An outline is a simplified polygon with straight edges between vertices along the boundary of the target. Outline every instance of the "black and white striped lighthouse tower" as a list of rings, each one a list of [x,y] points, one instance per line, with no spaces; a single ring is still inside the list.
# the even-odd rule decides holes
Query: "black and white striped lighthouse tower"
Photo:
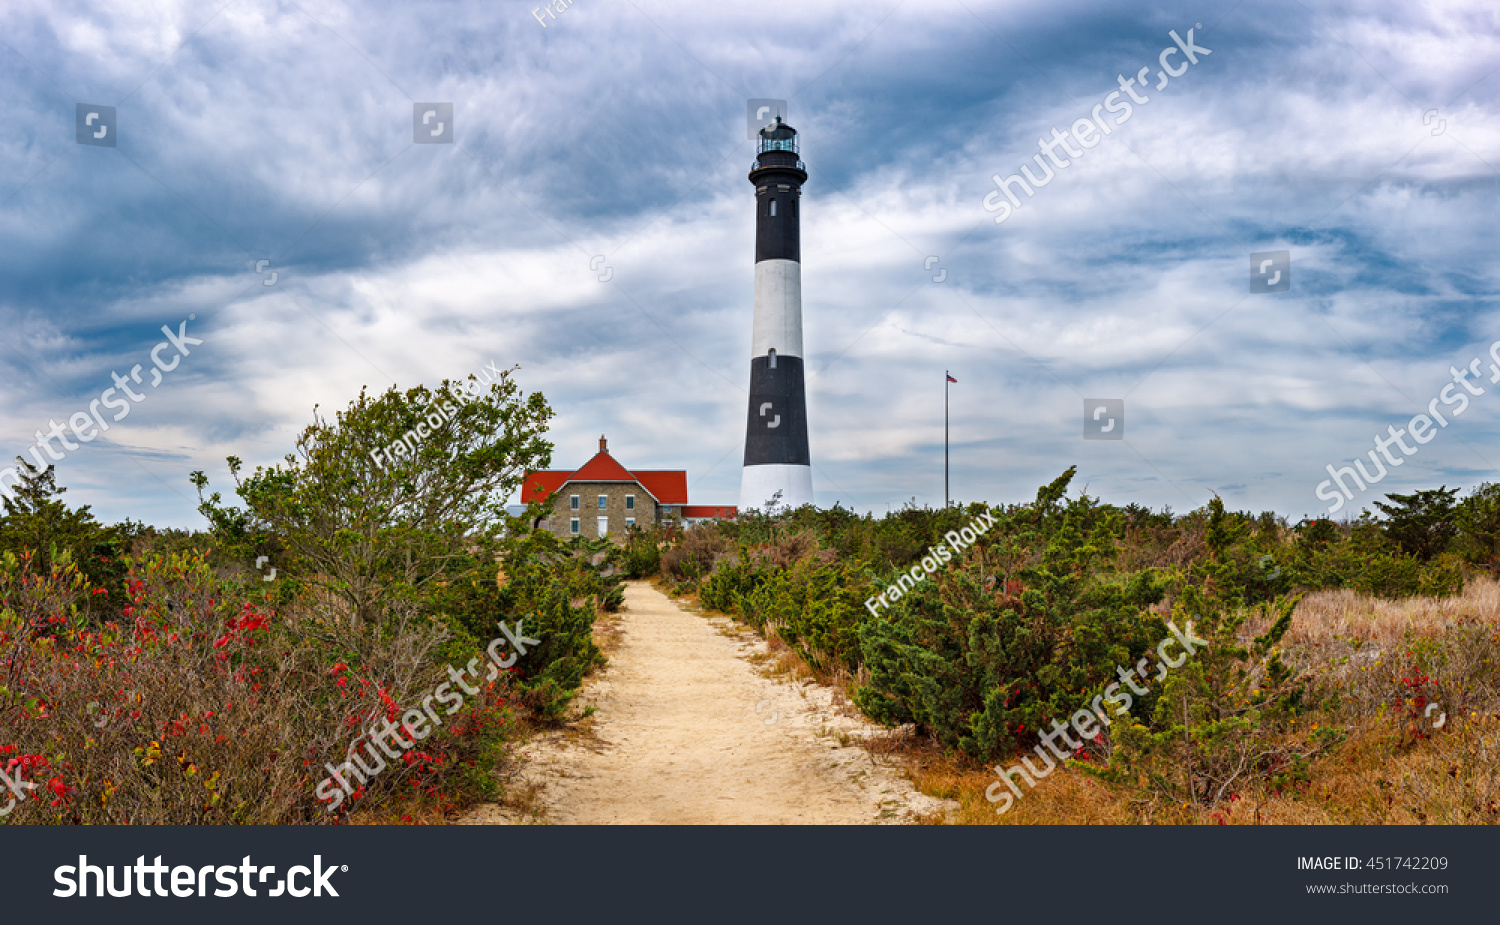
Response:
[[[760,131],[758,157],[747,178],[756,187],[756,251],[751,380],[740,510],[763,509],[780,492],[778,503],[793,508],[813,503],[804,383],[800,264],[799,199],[808,174],[799,158],[795,130],[778,118]]]

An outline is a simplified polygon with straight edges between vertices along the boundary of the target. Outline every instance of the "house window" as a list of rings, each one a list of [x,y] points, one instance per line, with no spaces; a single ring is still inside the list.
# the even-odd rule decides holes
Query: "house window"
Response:
[[[627,511],[635,509],[635,497],[632,493],[625,496],[625,508]]]
[[[772,218],[776,216],[776,200],[772,198],[769,202],[769,214]]]
[[[636,521],[634,517],[626,517],[625,523],[627,528],[633,527],[635,525]]]
[[[570,509],[575,511],[580,509],[580,496],[575,494],[576,495],[570,495]]]
[[[598,495],[598,510],[606,510],[607,508],[608,497],[605,493]]]
[[[575,535],[580,534],[580,522],[579,518],[571,518],[569,522],[570,526],[569,533]]]

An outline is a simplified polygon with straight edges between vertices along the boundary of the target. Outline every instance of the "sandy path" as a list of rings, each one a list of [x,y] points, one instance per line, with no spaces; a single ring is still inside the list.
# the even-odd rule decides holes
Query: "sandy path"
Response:
[[[849,710],[834,708],[832,691],[817,685],[771,681],[747,660],[766,644],[722,618],[712,619],[685,610],[645,582],[629,582],[620,624],[621,638],[608,667],[587,684],[579,702],[596,708],[590,736],[562,731],[540,735],[521,749],[524,782],[538,788],[538,807],[525,814],[497,806],[483,807],[464,820],[472,824],[531,821],[571,824],[797,823],[854,824],[909,821],[913,813],[941,810],[942,803],[914,792],[909,782],[856,744],[840,745],[866,736],[886,734]]]

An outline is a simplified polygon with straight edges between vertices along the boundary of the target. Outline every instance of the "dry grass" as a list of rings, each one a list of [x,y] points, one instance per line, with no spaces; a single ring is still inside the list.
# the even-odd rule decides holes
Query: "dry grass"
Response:
[[[1372,726],[1360,731],[1315,766],[1311,781],[1298,792],[1237,801],[1217,816],[1205,813],[1200,821],[1245,824],[1260,824],[1318,825],[1376,824],[1389,825],[1444,824],[1500,824],[1500,715],[1454,719],[1445,729],[1414,743],[1407,743],[1400,725]]]
[[[1272,792],[1266,781],[1252,782],[1230,802],[1212,810],[1159,804],[1100,781],[1075,764],[1057,769],[999,816],[983,793],[997,778],[994,771],[912,735],[892,737],[884,748],[903,757],[910,776],[924,795],[959,801],[960,809],[947,820],[954,824],[1500,824],[1500,583],[1482,577],[1456,596],[1389,601],[1343,590],[1311,593],[1300,603],[1283,644],[1287,661],[1304,673],[1324,710],[1305,718],[1305,726],[1334,723],[1345,731],[1345,739],[1312,762],[1308,781],[1285,792]],[[1423,688],[1448,716],[1441,729],[1413,709],[1400,680],[1418,669],[1432,678]],[[1264,631],[1264,617],[1246,622],[1248,634]]]
[[[624,635],[623,620],[623,614],[619,612],[600,611],[596,617],[593,628],[593,639],[603,654],[608,658],[617,650],[622,643]]]
[[[1121,824],[1134,822],[1127,807],[1110,789],[1085,773],[1070,767],[1059,768],[1002,816],[995,813],[995,805],[985,799],[984,792],[996,779],[994,772],[970,758],[941,748],[928,738],[911,734],[908,726],[887,737],[870,739],[862,744],[872,752],[894,758],[921,793],[935,798],[957,801],[959,808],[945,817],[935,816],[920,820],[929,824],[981,825],[996,824]]]
[[[765,677],[793,682],[812,682],[831,689],[834,705],[851,710],[855,692],[867,679],[861,674],[855,675],[842,668],[830,670],[812,664],[793,646],[780,636],[777,624],[766,624],[758,630],[747,624],[736,615],[700,608],[695,595],[684,595],[676,600],[687,610],[725,621],[720,626],[720,632],[731,637],[746,635],[756,636],[766,643],[766,651],[745,656],[750,662],[760,668]]]
[[[1460,623],[1479,622],[1500,628],[1500,582],[1486,576],[1469,581],[1462,594],[1442,598],[1421,597],[1393,600],[1375,598],[1348,589],[1319,591],[1307,595],[1300,603],[1285,641],[1288,647],[1329,648],[1356,639],[1361,645],[1383,650],[1398,646],[1407,632],[1428,636],[1441,635]]]
[[[440,813],[429,804],[421,804],[414,801],[407,801],[372,811],[358,810],[350,814],[341,824],[378,826],[393,825],[443,825],[451,823],[451,819]]]
[[[810,664],[791,646],[782,638],[773,626],[766,626],[763,636],[768,648],[764,672],[767,677],[791,682],[806,681],[820,682],[818,674]]]
[[[935,817],[924,822],[966,825],[1231,824],[1335,825],[1500,824],[1500,714],[1454,720],[1447,729],[1415,743],[1407,743],[1398,723],[1364,729],[1315,763],[1309,784],[1280,794],[1251,788],[1216,810],[1166,805],[1139,798],[1129,791],[1103,783],[1076,765],[1061,767],[1029,789],[1002,816],[985,797],[985,790],[998,780],[994,772],[965,757],[945,752],[929,741],[910,736],[865,742],[869,749],[898,757],[917,788],[928,796],[957,801],[960,808],[946,819]]]
[[[507,817],[516,820],[520,824],[544,824],[547,820],[547,807],[542,798],[544,785],[527,780],[518,780],[512,785],[507,787],[500,805]]]

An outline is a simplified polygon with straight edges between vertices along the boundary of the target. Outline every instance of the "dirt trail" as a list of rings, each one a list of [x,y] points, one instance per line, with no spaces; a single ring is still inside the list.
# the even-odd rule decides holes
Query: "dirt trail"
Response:
[[[885,734],[846,707],[834,707],[832,690],[808,683],[777,682],[764,677],[748,659],[766,651],[766,643],[726,621],[688,612],[645,582],[629,582],[620,624],[621,637],[607,668],[588,683],[579,701],[598,711],[581,723],[591,734],[563,731],[539,735],[520,750],[524,768],[511,787],[536,786],[538,803],[529,813],[494,805],[482,807],[463,821],[473,824],[537,821],[567,824],[739,824],[790,823],[857,824],[910,821],[914,813],[940,812],[945,804],[915,792],[907,780],[852,741]]]

